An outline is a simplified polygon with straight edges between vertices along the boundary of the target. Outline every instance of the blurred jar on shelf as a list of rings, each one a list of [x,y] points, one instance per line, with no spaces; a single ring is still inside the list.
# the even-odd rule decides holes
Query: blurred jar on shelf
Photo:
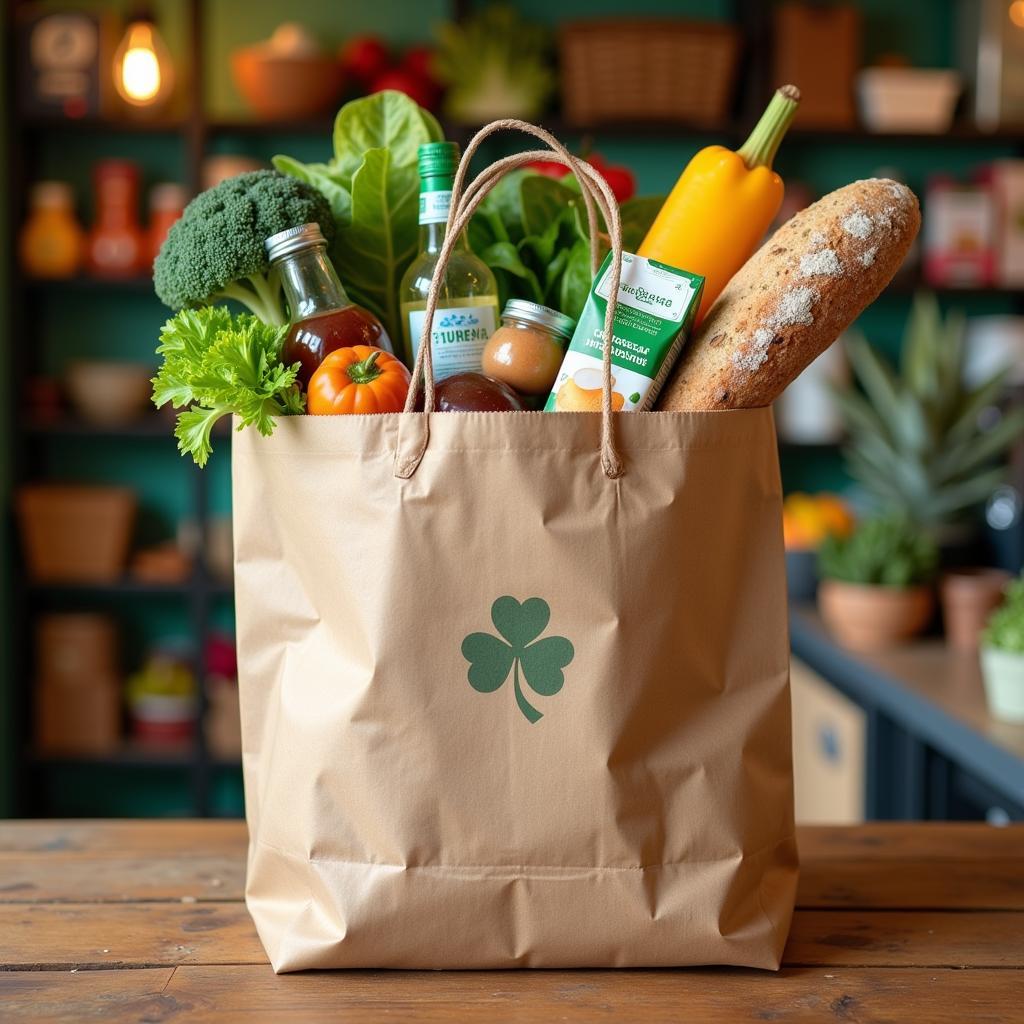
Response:
[[[177,745],[187,743],[192,737],[199,710],[198,686],[193,665],[194,658],[189,640],[183,638],[164,641],[150,653],[142,667],[126,681],[125,698],[133,737],[140,742]]]
[[[33,186],[30,193],[30,209],[20,235],[19,246],[20,262],[25,273],[38,278],[67,278],[75,275],[81,268],[85,246],[85,232],[75,216],[73,191],[68,183],[57,181],[40,181]]]
[[[215,186],[224,180],[247,172],[264,169],[268,166],[259,160],[247,155],[237,154],[213,154],[204,159],[201,168],[201,188],[205,190]]]
[[[986,287],[994,283],[996,255],[996,212],[988,180],[983,176],[973,182],[959,182],[946,175],[935,175],[929,182],[926,195],[923,231],[924,275],[928,284],[935,287]]]
[[[204,723],[207,746],[213,757],[226,761],[238,759],[241,755],[241,737],[239,699],[238,692],[236,650],[233,638],[217,634],[210,636],[206,649],[206,685],[208,708]]]
[[[997,236],[997,278],[1000,285],[1007,288],[1024,287],[1024,160],[1018,159],[995,160],[991,169],[992,187],[998,213]],[[1024,36],[1023,26],[1020,35]]]
[[[127,277],[139,273],[148,261],[148,243],[138,217],[140,174],[137,164],[121,160],[107,160],[97,164],[94,169],[94,182],[96,202],[96,217],[89,240],[89,268],[94,275],[106,277]]]
[[[180,218],[188,201],[188,193],[184,186],[176,183],[167,182],[154,185],[149,196],[149,206],[148,243],[147,262],[153,262],[172,225]]]

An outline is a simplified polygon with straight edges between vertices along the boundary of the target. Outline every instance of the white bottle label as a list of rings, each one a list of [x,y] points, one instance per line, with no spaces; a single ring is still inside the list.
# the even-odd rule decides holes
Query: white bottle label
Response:
[[[495,330],[495,307],[491,305],[437,308],[431,330],[433,370],[435,382],[462,372],[481,372],[483,348]],[[408,315],[414,359],[418,351],[425,317],[425,310],[411,310]]]
[[[419,199],[419,224],[442,223],[447,223],[451,202],[452,191],[448,190],[421,193]]]

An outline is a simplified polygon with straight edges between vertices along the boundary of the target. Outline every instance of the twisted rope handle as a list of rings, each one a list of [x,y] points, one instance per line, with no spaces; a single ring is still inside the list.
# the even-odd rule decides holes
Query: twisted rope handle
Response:
[[[622,475],[623,465],[614,443],[611,371],[611,347],[621,272],[622,247],[620,214],[617,202],[604,177],[587,162],[574,156],[552,135],[544,129],[521,120],[509,118],[495,121],[481,128],[470,142],[463,155],[454,181],[445,239],[436,261],[428,293],[422,331],[404,412],[414,412],[421,381],[423,385],[425,414],[434,411],[435,401],[431,345],[432,326],[451,253],[476,210],[489,192],[506,173],[533,161],[550,159],[551,150],[572,170],[579,183],[586,210],[590,240],[592,274],[597,272],[599,247],[599,210],[605,219],[614,256],[609,269],[609,295],[605,317],[602,367],[601,460],[604,474],[612,480]],[[533,150],[508,156],[493,163],[466,186],[470,161],[485,139],[497,131],[517,130],[534,136],[549,146],[550,150]],[[396,475],[408,476],[415,471],[429,440],[428,430],[423,428],[417,449],[396,462]]]

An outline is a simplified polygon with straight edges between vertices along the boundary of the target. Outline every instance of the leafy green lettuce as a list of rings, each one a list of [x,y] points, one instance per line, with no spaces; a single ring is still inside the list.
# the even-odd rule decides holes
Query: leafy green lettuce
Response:
[[[478,124],[502,117],[535,118],[541,114],[556,86],[556,77],[551,61],[552,34],[550,29],[527,20],[509,4],[492,3],[462,19],[441,24],[435,29],[439,44],[434,57],[434,71],[447,87],[444,104],[446,115],[463,124]]]
[[[214,426],[224,415],[238,415],[240,428],[254,425],[264,436],[273,433],[276,416],[304,413],[306,401],[296,380],[299,363],[286,368],[279,357],[288,328],[268,326],[255,316],[244,314],[234,317],[225,307],[214,306],[181,311],[163,325],[157,354],[164,358],[153,383],[153,401],[159,408],[169,403],[176,409],[188,408],[178,414],[175,432],[181,454],[191,454],[197,465],[204,467],[212,450],[211,437]]]
[[[485,198],[469,225],[470,246],[493,271],[498,282],[501,306],[509,297],[525,299],[553,307],[578,320],[592,283],[587,216],[578,185],[572,175],[559,180],[522,168],[506,175]],[[663,203],[662,197],[638,197],[620,204],[624,249],[635,252]],[[607,238],[604,234],[599,259],[607,252]]]
[[[338,231],[331,252],[333,263],[351,298],[379,316],[394,341],[401,337],[401,320],[398,298],[400,279],[417,251],[419,176],[416,162],[419,144],[443,140],[443,133],[436,119],[401,92],[385,91],[344,104],[336,118],[333,137],[334,156],[328,163],[304,163],[284,154],[274,157],[275,169],[316,186],[329,199]]]

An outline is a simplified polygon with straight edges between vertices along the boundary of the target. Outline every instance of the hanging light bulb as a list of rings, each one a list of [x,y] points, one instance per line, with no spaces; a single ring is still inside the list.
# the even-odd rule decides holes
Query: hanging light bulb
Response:
[[[157,29],[152,15],[147,12],[137,14],[130,22],[114,56],[114,85],[121,98],[134,107],[151,107],[162,104],[169,96],[173,86],[173,67],[169,53]]]

